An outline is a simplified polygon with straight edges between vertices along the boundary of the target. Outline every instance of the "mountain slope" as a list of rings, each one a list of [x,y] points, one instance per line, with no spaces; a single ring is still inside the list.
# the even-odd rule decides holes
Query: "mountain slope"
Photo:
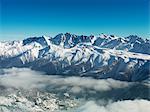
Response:
[[[131,36],[124,38],[117,37],[113,35],[108,35],[102,34],[98,37],[92,36],[94,35],[88,36],[82,36],[84,35],[78,36],[73,34],[67,33],[65,34],[59,34],[53,38],[44,36],[40,37],[33,37],[25,39],[22,41],[0,42],[0,68],[19,67],[29,67],[35,70],[43,71],[52,74],[70,75],[85,76],[91,76],[95,78],[112,78],[120,80],[133,81],[137,81],[148,80],[150,75],[149,69],[150,63],[150,41],[147,39],[145,40],[136,36]]]

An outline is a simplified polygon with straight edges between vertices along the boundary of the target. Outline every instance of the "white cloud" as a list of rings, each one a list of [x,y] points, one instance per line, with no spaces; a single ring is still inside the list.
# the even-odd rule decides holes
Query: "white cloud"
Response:
[[[57,87],[62,89],[66,87],[67,88],[68,86],[72,88],[69,90],[76,93],[82,91],[83,88],[90,89],[92,89],[96,91],[107,91],[116,88],[122,88],[126,87],[130,85],[130,83],[118,81],[112,80],[114,79],[109,79],[99,80],[91,78],[83,77],[65,77],[50,75],[44,75],[42,74],[44,73],[35,71],[25,68],[14,68],[10,69],[3,69],[0,74],[3,74],[1,75],[0,76],[0,83],[6,86],[20,87],[29,88],[43,86],[41,85],[57,86]]]
[[[40,88],[44,89],[45,88],[51,92],[54,91],[56,92],[59,91],[58,93],[68,92],[70,95],[70,93],[86,95],[88,96],[91,92],[92,94],[94,93],[93,99],[84,99],[85,105],[81,106],[75,110],[72,111],[79,112],[150,112],[150,101],[144,100],[129,100],[114,102],[111,98],[107,101],[103,100],[98,97],[100,99],[97,99],[96,94],[100,95],[99,91],[100,92],[106,92],[108,91],[127,88],[137,83],[132,83],[120,81],[118,81],[111,79],[99,79],[99,80],[87,77],[65,77],[53,75],[46,75],[41,72],[34,71],[30,69],[24,68],[13,68],[9,69],[6,69],[0,70],[0,85],[2,85],[8,87],[22,88],[27,89],[36,88]],[[105,97],[109,97],[107,95],[106,93]],[[117,95],[119,94],[117,93],[113,93]],[[128,88],[126,91],[128,92]],[[111,95],[111,91],[110,94],[108,95]]]
[[[112,103],[109,104],[105,106],[101,106],[97,104],[93,101],[90,101],[88,102],[84,105],[75,110],[75,112],[150,112],[150,101],[144,100],[127,100],[123,101],[120,101]]]
[[[3,69],[0,74],[1,74],[0,77],[0,83],[5,86],[16,87],[16,88],[21,87],[28,89],[29,87],[29,89],[33,87],[40,86],[35,84],[39,84],[37,83],[41,81],[41,79],[40,78],[42,73],[33,71],[29,69],[23,68],[19,69],[17,68],[13,68],[11,69]]]

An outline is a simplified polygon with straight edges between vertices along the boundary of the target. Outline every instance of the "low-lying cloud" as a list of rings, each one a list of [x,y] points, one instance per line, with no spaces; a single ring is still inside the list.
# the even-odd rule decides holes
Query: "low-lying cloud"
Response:
[[[5,69],[1,70],[0,75],[1,73],[0,78],[0,83],[5,86],[11,87],[22,88],[29,89],[34,87],[38,87],[40,85],[36,85],[41,81],[45,79],[43,78],[42,77],[42,73],[40,72],[33,71],[29,69],[25,68],[13,68],[9,69]]]
[[[126,100],[124,101],[120,101],[108,104],[105,106],[101,106],[97,104],[93,101],[90,101],[86,103],[86,104],[82,106],[75,110],[77,111],[74,112],[150,112],[150,101],[144,100]]]
[[[32,69],[24,68],[12,68],[10,69],[4,69],[0,70],[0,86],[29,89],[35,88],[49,92],[53,92],[57,94],[62,94],[67,92],[70,95],[83,99],[84,99],[85,105],[81,106],[74,110],[72,111],[79,112],[150,112],[150,101],[146,100],[141,99],[143,98],[146,99],[150,99],[149,96],[149,85],[146,85],[146,86],[141,83],[129,82],[118,81],[111,79],[95,79],[88,77],[77,77],[73,76],[67,77],[52,75],[45,75],[44,73],[31,70]],[[124,100],[124,99],[128,99],[129,100]]]
[[[19,87],[26,88],[38,87],[40,84],[47,85],[53,86],[51,85],[60,86],[71,86],[72,88],[71,90],[75,92],[77,92],[81,90],[83,88],[92,89],[98,91],[105,91],[110,90],[114,88],[122,88],[126,87],[130,85],[130,83],[118,81],[111,79],[98,80],[96,79],[84,77],[76,77],[70,76],[72,77],[66,77],[51,75],[44,75],[44,73],[31,70],[32,69],[24,68],[14,68],[10,69],[5,69],[1,70],[0,74],[0,83],[7,86]]]
[[[139,83],[127,82],[119,81],[111,79],[95,79],[88,77],[77,77],[73,76],[67,77],[52,75],[45,75],[44,73],[36,71],[26,68],[11,68],[9,69],[4,69],[0,70],[0,85],[2,85],[8,87],[20,88],[29,89],[33,88],[46,89],[47,91],[54,92],[63,92],[61,91],[77,94],[83,94],[92,95],[97,94],[99,98],[100,96],[103,97],[104,97],[106,93],[109,97],[111,94],[115,97],[117,97],[121,94],[127,93],[129,92],[129,94],[133,92],[130,92],[132,90],[137,87],[134,87],[134,84],[135,86],[139,84],[143,87],[140,88],[142,88],[146,86],[142,85]],[[133,86],[134,88],[132,89],[131,88]],[[147,86],[145,87],[147,88],[149,87]],[[108,93],[109,90],[109,95]]]

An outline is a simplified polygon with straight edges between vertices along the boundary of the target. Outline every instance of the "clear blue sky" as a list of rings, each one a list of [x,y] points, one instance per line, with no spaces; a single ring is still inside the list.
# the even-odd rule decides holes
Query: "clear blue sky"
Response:
[[[69,32],[77,34],[83,34],[88,35],[93,34],[97,35],[101,33],[114,34],[121,36],[127,36],[131,34],[136,34],[145,38],[148,37],[149,23],[149,0],[0,0],[0,40],[18,39],[22,39],[31,36],[51,35],[52,36],[62,32]]]

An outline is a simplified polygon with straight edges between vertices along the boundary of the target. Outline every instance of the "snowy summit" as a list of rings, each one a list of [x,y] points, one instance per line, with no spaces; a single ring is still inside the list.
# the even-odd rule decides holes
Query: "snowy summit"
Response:
[[[136,81],[149,80],[150,52],[150,40],[141,38],[137,36],[132,35],[128,37],[122,38],[124,37],[118,37],[114,35],[110,35],[102,34],[98,36],[91,35],[87,36],[82,35],[80,36],[73,34],[67,33],[65,34],[61,33],[54,37],[48,37],[44,36],[40,37],[32,37],[19,41],[4,42],[0,42],[0,68],[21,67],[28,67],[34,70],[44,71],[49,74],[63,75],[70,76],[74,75],[79,76],[88,76],[96,78],[111,78],[120,80],[131,81]]]

